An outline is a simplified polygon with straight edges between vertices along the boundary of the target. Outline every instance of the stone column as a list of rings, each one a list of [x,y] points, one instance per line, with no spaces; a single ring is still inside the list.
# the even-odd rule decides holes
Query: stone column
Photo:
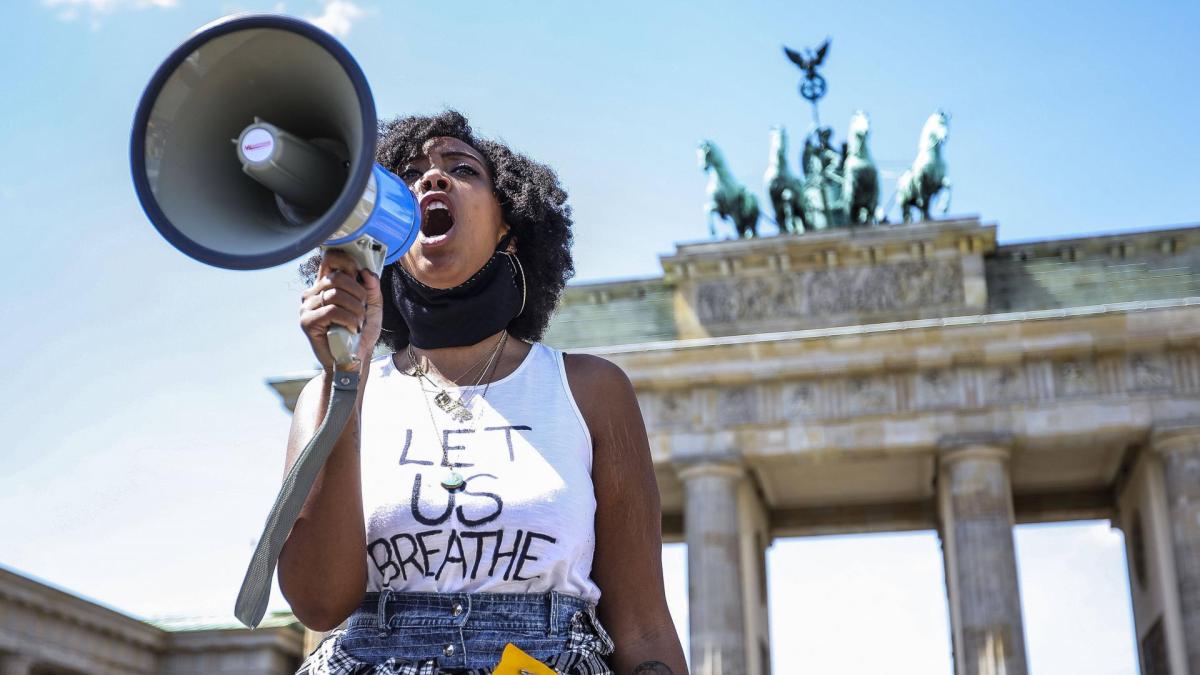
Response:
[[[763,497],[755,482],[749,475],[739,483],[739,534],[741,553],[741,585],[745,628],[746,670],[753,675],[771,675],[768,581],[766,555],[772,541],[770,531],[768,510]]]
[[[4,654],[0,656],[0,675],[29,675],[32,671],[34,663],[32,657],[18,654]]]
[[[1173,553],[1182,643],[1188,675],[1200,675],[1200,420],[1192,420],[1186,423],[1158,426],[1151,435],[1151,449],[1159,456],[1162,466],[1166,505],[1166,516]]]
[[[734,462],[703,461],[683,467],[678,474],[685,487],[684,529],[688,553],[688,576],[691,670],[694,675],[747,675],[746,622],[743,593],[742,554],[739,532],[739,491],[745,478],[744,467]]]
[[[1012,527],[1014,520],[1008,462],[1010,453],[1004,438],[989,437],[980,439],[961,439],[944,443],[940,455],[938,478],[939,533],[942,541],[949,603],[956,675],[1026,675],[1028,669]]]

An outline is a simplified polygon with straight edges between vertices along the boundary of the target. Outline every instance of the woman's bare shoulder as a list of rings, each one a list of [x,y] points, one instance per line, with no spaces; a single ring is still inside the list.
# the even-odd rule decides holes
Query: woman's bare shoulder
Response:
[[[573,381],[577,380],[582,383],[597,384],[621,384],[630,382],[622,369],[614,363],[600,356],[584,353],[570,353],[564,352],[563,356],[568,378]]]
[[[590,354],[564,354],[564,364],[570,389],[595,441],[602,441],[609,434],[630,424],[641,425],[641,415],[632,383],[623,370],[616,364],[602,357]]]
[[[564,365],[568,381],[577,403],[586,415],[585,402],[590,407],[607,408],[614,404],[636,402],[632,385],[627,375],[618,365],[602,357],[590,354],[580,353],[575,354],[563,353]]]

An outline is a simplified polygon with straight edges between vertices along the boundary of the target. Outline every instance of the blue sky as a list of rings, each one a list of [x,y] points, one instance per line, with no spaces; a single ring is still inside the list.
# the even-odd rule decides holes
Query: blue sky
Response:
[[[922,121],[939,106],[953,113],[946,154],[955,188],[953,211],[998,223],[1001,242],[1195,223],[1200,134],[1196,133],[1199,4],[1070,2],[918,3],[538,2],[204,2],[188,0],[22,0],[0,4],[5,101],[0,120],[0,218],[11,252],[0,270],[11,327],[0,339],[12,359],[0,399],[0,421],[11,438],[0,463],[0,562],[135,614],[228,614],[282,470],[288,415],[263,381],[307,369],[315,362],[296,324],[300,285],[293,265],[241,274],[208,268],[181,255],[158,237],[135,202],[127,161],[129,126],[138,97],[158,62],[194,28],[229,12],[279,10],[319,20],[340,35],[368,75],[381,116],[459,107],[482,131],[555,166],[570,192],[575,215],[578,280],[658,275],[657,256],[706,235],[695,143],[707,137],[720,145],[738,179],[760,190],[770,125],[785,123],[797,139],[810,115],[795,91],[799,71],[782,56],[779,45],[810,46],[832,35],[822,116],[841,139],[853,109],[871,113],[873,155],[890,172],[912,161]],[[776,672],[889,672],[950,673],[949,650],[937,538],[919,534],[778,541],[770,554]],[[1039,672],[1129,673],[1136,670],[1120,535],[1095,523],[1017,529],[1032,667]],[[670,546],[664,555],[680,630],[685,628],[683,551]]]

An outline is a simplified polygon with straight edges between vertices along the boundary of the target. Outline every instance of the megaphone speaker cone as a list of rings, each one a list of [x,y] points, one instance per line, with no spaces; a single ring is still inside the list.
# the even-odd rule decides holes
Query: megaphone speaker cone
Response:
[[[264,269],[298,257],[329,239],[351,219],[362,223],[371,218],[354,218],[375,171],[376,113],[367,80],[351,55],[336,39],[307,22],[285,16],[255,15],[224,19],[200,29],[170,54],[153,76],[137,108],[132,132],[131,163],[136,192],[150,221],[170,243],[199,262],[230,269]],[[281,133],[271,136],[278,159],[273,183],[259,181],[261,165],[246,171],[230,141],[269,127]],[[296,209],[290,214],[279,206],[280,198]],[[264,147],[249,150],[253,159]]]

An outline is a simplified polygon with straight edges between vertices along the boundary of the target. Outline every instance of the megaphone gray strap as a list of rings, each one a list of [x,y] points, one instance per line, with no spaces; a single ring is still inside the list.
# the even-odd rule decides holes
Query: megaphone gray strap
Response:
[[[274,572],[281,549],[305,502],[314,482],[351,414],[357,395],[360,373],[351,371],[337,371],[334,376],[329,402],[324,420],[289,471],[266,521],[263,533],[258,542],[235,604],[235,615],[246,627],[255,628],[261,622],[267,607]]]

